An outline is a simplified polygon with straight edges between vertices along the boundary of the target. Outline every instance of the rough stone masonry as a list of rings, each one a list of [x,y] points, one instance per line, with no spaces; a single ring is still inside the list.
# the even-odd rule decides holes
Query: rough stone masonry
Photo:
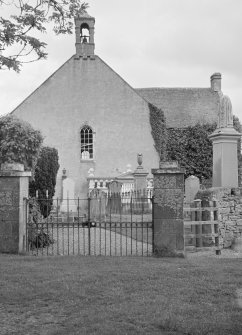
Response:
[[[235,238],[242,236],[242,188],[229,188],[216,187],[208,189],[199,191],[196,196],[197,199],[212,201],[210,200],[216,200],[218,209],[219,231],[220,234],[219,243],[221,247],[226,248],[231,247],[232,244]]]
[[[154,176],[154,254],[161,256],[184,256],[184,232],[183,211],[184,189],[184,170],[179,168],[178,162],[174,161],[169,162],[160,162],[160,166],[159,169],[153,169],[152,172]]]

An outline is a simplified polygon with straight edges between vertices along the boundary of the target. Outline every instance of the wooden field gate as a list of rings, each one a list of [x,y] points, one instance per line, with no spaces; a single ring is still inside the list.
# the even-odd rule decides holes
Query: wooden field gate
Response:
[[[204,250],[208,248],[214,247],[219,250],[219,232],[218,209],[216,200],[212,201],[198,199],[189,204],[184,203],[184,213],[185,245],[186,251],[195,251]]]

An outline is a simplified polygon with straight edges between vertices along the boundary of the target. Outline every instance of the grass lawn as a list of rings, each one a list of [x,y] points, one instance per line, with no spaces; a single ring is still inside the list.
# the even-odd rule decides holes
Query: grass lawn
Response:
[[[32,335],[39,334],[43,335],[96,334],[165,334],[194,335],[199,334],[224,335],[242,334],[242,310],[237,304],[235,291],[242,288],[242,259],[229,259],[198,257],[189,257],[185,259],[117,257],[39,257],[0,255],[0,335]]]

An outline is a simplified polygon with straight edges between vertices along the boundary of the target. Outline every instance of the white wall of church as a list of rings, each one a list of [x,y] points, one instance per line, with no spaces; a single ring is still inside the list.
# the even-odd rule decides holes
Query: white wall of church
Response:
[[[77,59],[72,58],[68,61],[48,79],[13,112],[17,116],[31,123],[36,129],[40,129],[44,137],[44,144],[58,149],[60,167],[58,175],[57,190],[56,196],[61,196],[61,177],[63,168],[67,169],[67,176],[73,179],[75,183],[75,196],[85,197],[87,193],[87,179],[89,169],[94,167],[94,176],[99,177],[111,177],[119,174],[118,170],[125,171],[127,164],[131,164],[134,170],[137,165],[137,153],[143,153],[143,165],[150,172],[151,168],[158,167],[159,159],[154,147],[149,118],[149,110],[147,102],[142,98],[121,78],[96,55],[95,60],[89,58],[85,60],[81,58]],[[90,161],[81,161],[80,140],[80,128],[86,123],[92,127],[95,133],[94,152],[94,159]]]

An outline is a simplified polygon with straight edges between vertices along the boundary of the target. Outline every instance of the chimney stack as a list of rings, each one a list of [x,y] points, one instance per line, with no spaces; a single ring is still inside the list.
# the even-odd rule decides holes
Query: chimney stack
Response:
[[[221,73],[213,73],[215,74],[211,75],[210,79],[211,83],[211,87],[212,91],[216,92],[220,92],[221,90]]]

